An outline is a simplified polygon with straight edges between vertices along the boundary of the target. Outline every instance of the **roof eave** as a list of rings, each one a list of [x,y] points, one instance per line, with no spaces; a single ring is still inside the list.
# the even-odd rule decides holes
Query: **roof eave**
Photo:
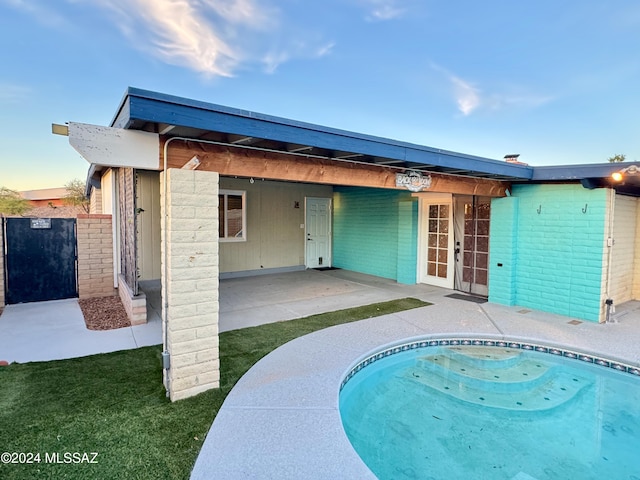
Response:
[[[129,87],[119,107],[111,125],[121,128],[135,129],[135,122],[150,122],[247,136],[282,142],[303,144],[325,149],[344,151],[426,165],[463,169],[468,171],[510,178],[529,180],[534,174],[531,166],[512,164],[501,161],[353,132],[232,108],[215,104]]]

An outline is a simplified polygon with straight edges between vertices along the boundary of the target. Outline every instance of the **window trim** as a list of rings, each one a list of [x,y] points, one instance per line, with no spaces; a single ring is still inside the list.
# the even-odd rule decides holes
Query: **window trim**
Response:
[[[234,190],[220,189],[218,193],[219,202],[220,201],[224,202],[225,222],[224,228],[225,228],[224,236],[221,236],[219,231],[218,241],[226,243],[241,242],[247,242],[246,213],[247,208],[246,199],[246,191],[242,190]],[[228,225],[228,196],[240,196],[242,199],[242,237],[227,237]]]

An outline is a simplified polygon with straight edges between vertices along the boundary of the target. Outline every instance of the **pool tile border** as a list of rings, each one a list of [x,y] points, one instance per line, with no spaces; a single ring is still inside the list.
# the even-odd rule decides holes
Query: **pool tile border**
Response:
[[[444,346],[474,346],[505,347],[543,353],[594,364],[638,377],[640,377],[640,368],[593,355],[532,343],[507,340],[496,340],[477,338],[443,338],[439,339],[425,339],[392,346],[368,356],[351,368],[340,384],[340,391],[360,371],[379,360],[399,353],[420,348]]]

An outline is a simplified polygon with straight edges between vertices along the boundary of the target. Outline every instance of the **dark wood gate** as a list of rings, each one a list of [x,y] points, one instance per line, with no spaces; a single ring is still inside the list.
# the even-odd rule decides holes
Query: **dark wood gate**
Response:
[[[76,267],[77,263],[76,220],[71,218],[4,218],[5,237],[5,273],[6,303],[12,304],[78,297]]]

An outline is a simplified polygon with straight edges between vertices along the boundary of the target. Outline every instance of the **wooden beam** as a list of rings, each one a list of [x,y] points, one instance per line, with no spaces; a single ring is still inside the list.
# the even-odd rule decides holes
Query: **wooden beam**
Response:
[[[334,185],[397,189],[395,174],[401,170],[382,167],[371,164],[355,163],[280,153],[230,147],[195,142],[175,142],[170,144],[168,150],[168,168],[180,168],[196,154],[201,162],[199,169],[218,172],[222,176],[250,177],[263,179]],[[432,182],[428,192],[448,193],[497,197],[505,196],[505,191],[511,185],[501,181],[431,173]]]

